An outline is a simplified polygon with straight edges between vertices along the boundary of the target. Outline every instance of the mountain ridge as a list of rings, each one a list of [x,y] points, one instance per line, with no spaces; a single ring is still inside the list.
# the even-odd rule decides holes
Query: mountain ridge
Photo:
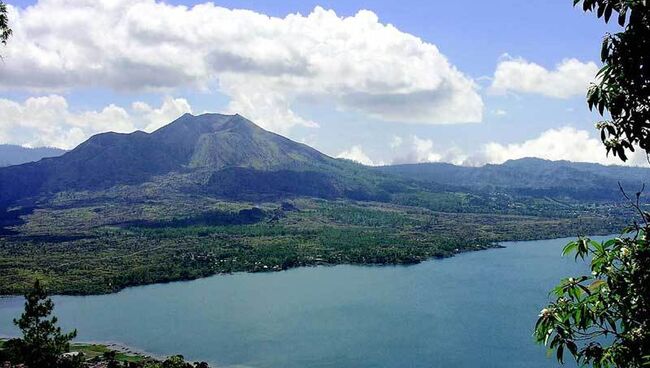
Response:
[[[250,182],[270,177],[263,172],[284,171],[287,177],[284,181],[279,177],[274,178],[279,193],[289,192],[298,195],[304,194],[299,186],[288,181],[299,179],[306,180],[307,185],[324,185],[323,191],[329,193],[328,197],[337,197],[361,187],[369,199],[373,190],[364,177],[354,177],[354,171],[365,171],[365,175],[376,181],[381,175],[354,163],[330,157],[310,147],[265,130],[239,115],[205,114],[197,116],[186,114],[151,133],[137,131],[129,134],[109,132],[95,135],[62,156],[0,169],[0,204],[7,204],[30,197],[47,196],[66,191],[101,190],[117,185],[136,185],[151,181],[155,177],[170,175],[187,175],[198,186],[215,189],[217,193],[233,193],[238,186],[255,188]],[[235,168],[248,170],[245,182],[237,181]],[[294,172],[312,172],[321,179],[313,181]],[[224,189],[220,184],[233,186]],[[274,188],[266,186],[272,193]]]
[[[480,167],[466,167],[443,163],[408,164],[378,167],[369,167],[347,160],[333,158],[311,147],[265,130],[240,115],[210,114],[197,115],[185,114],[166,125],[150,133],[139,131],[128,133],[107,132],[95,135],[63,155],[34,162],[0,168],[0,206],[6,207],[13,203],[22,202],[34,203],[62,192],[101,191],[116,186],[131,186],[154,182],[161,188],[173,188],[187,194],[197,193],[232,199],[253,201],[296,196],[308,196],[328,199],[341,198],[387,202],[409,203],[432,197],[434,193],[456,193],[454,209],[468,202],[461,193],[472,193],[482,203],[500,193],[516,196],[566,198],[577,200],[615,201],[621,198],[618,188],[619,180],[626,189],[637,191],[650,177],[650,169],[621,167],[528,158],[508,161],[500,165],[487,165]]]
[[[536,196],[567,196],[575,198],[609,200],[621,197],[619,182],[626,191],[635,192],[641,189],[644,183],[650,183],[650,168],[613,165],[609,166],[594,163],[574,162],[564,160],[556,161],[530,157],[510,160],[500,164],[489,164],[478,167],[459,166],[446,163],[428,163],[406,164],[378,167],[378,171],[416,180],[437,183],[443,185],[455,185],[475,190],[488,191],[505,191],[518,194]]]
[[[0,167],[12,166],[30,162],[34,162],[44,158],[60,156],[66,152],[65,150],[52,147],[37,147],[31,148],[18,145],[8,144],[0,144]]]

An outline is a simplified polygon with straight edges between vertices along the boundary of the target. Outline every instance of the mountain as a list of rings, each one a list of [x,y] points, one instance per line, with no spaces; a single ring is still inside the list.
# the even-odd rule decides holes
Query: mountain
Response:
[[[97,134],[64,155],[0,169],[0,208],[17,202],[26,205],[47,201],[59,193],[90,193],[96,196],[115,188],[122,188],[121,196],[143,195],[168,196],[172,194],[210,196],[229,200],[268,201],[293,197],[339,198],[367,201],[389,202],[402,205],[421,206],[434,210],[489,213],[515,208],[537,208],[534,206],[512,204],[532,198],[570,199],[580,201],[619,201],[621,196],[618,190],[618,181],[628,190],[634,192],[650,179],[650,169],[621,167],[536,159],[511,160],[501,165],[488,165],[481,167],[465,167],[436,163],[388,166],[372,168],[346,160],[332,158],[308,146],[267,131],[239,115],[205,114],[197,116],[186,114],[152,133],[137,131],[129,134],[109,133]]]
[[[139,131],[130,134],[106,133],[96,135],[62,156],[0,169],[0,205],[30,198],[47,197],[59,192],[76,191],[99,191],[118,185],[135,185],[152,182],[188,193],[202,193],[235,198],[252,198],[257,199],[287,195],[301,195],[329,198],[343,197],[363,199],[379,199],[386,194],[381,185],[386,176],[354,163],[329,157],[312,148],[267,131],[238,115],[205,114],[198,116],[186,114],[173,122],[151,133]]]
[[[566,161],[552,161],[535,158],[525,158],[516,160],[511,160],[499,165],[487,165],[480,167],[465,167],[442,163],[432,163],[412,164],[378,167],[378,171],[411,179],[453,186],[475,191],[500,192],[536,197],[565,197],[581,200],[613,200],[620,199],[621,195],[618,185],[619,181],[624,189],[632,194],[641,189],[644,183],[650,184],[650,169],[638,167],[608,166],[589,163],[578,163]]]
[[[43,158],[60,156],[66,152],[65,150],[47,147],[29,148],[16,145],[4,144],[0,144],[0,167],[23,164],[29,162],[37,161]]]

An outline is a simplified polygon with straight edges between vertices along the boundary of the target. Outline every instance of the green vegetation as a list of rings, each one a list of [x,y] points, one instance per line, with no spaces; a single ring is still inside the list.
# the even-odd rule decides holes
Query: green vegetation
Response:
[[[650,72],[648,68],[650,60],[650,7],[646,0],[574,0],[574,5],[581,4],[584,10],[594,12],[607,23],[613,17],[624,30],[615,34],[607,34],[604,38],[601,51],[601,59],[604,65],[598,73],[599,81],[589,89],[587,99],[589,107],[596,110],[605,120],[598,123],[597,127],[601,130],[601,138],[608,152],[626,162],[628,153],[634,152],[636,146],[650,153],[650,111],[648,107],[650,99]]]
[[[638,368],[650,366],[650,247],[649,230],[650,212],[645,211],[640,201],[643,187],[634,200],[625,195],[632,207],[640,215],[641,223],[626,229],[623,236],[600,243],[586,238],[581,238],[565,246],[564,255],[575,253],[575,258],[590,262],[591,275],[564,279],[553,291],[556,299],[541,311],[535,330],[535,338],[553,351],[561,364],[567,350],[580,366],[590,365],[596,368]],[[598,74],[600,80],[590,88],[587,98],[589,107],[612,119],[597,124],[608,153],[612,153],[623,161],[627,160],[627,154],[638,146],[650,155],[648,120],[650,116],[650,77],[647,66],[650,59],[650,7],[646,0],[574,0],[574,5],[581,4],[584,11],[594,12],[607,23],[613,15],[624,30],[614,35],[605,35],[601,55],[604,66]]]
[[[61,354],[69,350],[69,342],[76,337],[76,331],[69,333],[62,333],[61,328],[57,326],[57,317],[49,318],[55,305],[47,295],[39,280],[36,280],[32,290],[25,294],[25,311],[18,320],[14,320],[14,324],[22,331],[23,337],[19,339],[12,339],[3,345],[3,349],[7,350],[10,361],[25,363],[28,367],[51,368],[58,368],[63,366],[59,364]]]
[[[113,350],[109,345],[97,344],[70,343],[69,352],[75,353],[79,353],[79,358],[75,360],[58,358],[58,368],[72,368],[88,366],[98,362],[107,362],[111,367],[138,368],[172,368],[176,367],[183,368],[209,368],[208,364],[204,362],[187,363],[182,355],[171,356],[166,359],[156,359],[141,353],[135,353],[120,351],[126,348],[118,348],[121,350]],[[0,340],[0,362],[9,361],[15,363],[20,360],[13,360],[6,346],[10,345],[9,340]]]
[[[564,350],[568,351],[580,365],[591,365],[597,368],[606,367],[646,367],[650,365],[650,270],[647,266],[650,262],[650,241],[647,236],[650,226],[632,231],[632,236],[613,239],[601,243],[585,238],[570,243],[565,247],[564,254],[575,253],[575,258],[590,259],[592,275],[565,279],[553,290],[556,300],[542,310],[534,332],[538,341],[549,345],[550,349],[555,349],[558,361],[563,362]],[[645,219],[650,218],[650,214],[644,213]]]
[[[609,233],[622,226],[622,215],[612,206],[604,206],[592,215],[593,206],[558,205],[553,201],[544,201],[544,205],[555,208],[556,216],[528,216],[507,214],[455,213],[434,211],[425,208],[373,202],[333,201],[310,199],[263,203],[227,202],[208,197],[187,196],[158,199],[131,196],[121,202],[111,197],[90,197],[86,194],[74,195],[69,193],[22,217],[24,224],[12,228],[14,234],[0,238],[0,294],[14,294],[25,292],[36,278],[42,279],[54,293],[89,294],[114,292],[128,286],[199,278],[219,273],[276,271],[301,266],[328,264],[412,264],[434,257],[447,257],[459,252],[491,248],[501,241],[550,238],[576,235]]]
[[[419,178],[420,173],[386,172],[327,156],[314,149],[269,132],[238,115],[205,114],[198,116],[187,114],[153,133],[98,134],[64,155],[32,163],[0,168],[0,294],[16,294],[27,290],[35,278],[43,279],[55,293],[78,294],[109,293],[131,285],[192,279],[220,273],[277,271],[299,266],[326,264],[413,264],[432,257],[447,257],[459,252],[495,247],[498,241],[609,233],[622,226],[628,214],[620,209],[614,196],[594,196],[618,169],[580,166],[583,180],[576,184],[574,176],[561,175],[566,164],[543,162],[518,161],[486,174],[473,174],[465,168],[452,169],[469,175],[451,175],[448,169]],[[648,170],[629,176],[634,183],[646,178]],[[584,181],[597,183],[586,192],[576,190]],[[447,176],[454,181],[440,183]]]
[[[577,192],[573,178],[562,176],[563,166],[545,161],[543,171],[529,161],[512,162],[496,173],[476,176],[456,176],[452,183],[440,183],[449,173],[429,175],[421,180],[399,172],[388,173],[343,160],[333,159],[311,148],[266,131],[238,115],[207,114],[196,116],[187,114],[153,133],[99,134],[60,157],[0,169],[0,294],[17,294],[27,290],[35,279],[42,279],[55,293],[88,294],[113,292],[128,286],[197,278],[220,273],[277,271],[294,267],[325,264],[412,264],[434,257],[447,257],[456,253],[493,247],[499,242],[609,233],[622,226],[629,214],[621,210],[612,196],[593,197],[617,168],[591,167],[584,169],[584,179],[596,183],[587,193]],[[502,186],[504,171],[508,182],[521,186]],[[631,181],[647,177],[635,171]],[[543,178],[541,187],[528,177]],[[486,185],[473,187],[479,181]]]
[[[113,359],[119,362],[134,363],[141,363],[146,361],[149,358],[140,354],[122,352],[113,350],[106,345],[98,344],[85,344],[77,343],[79,344],[72,343],[70,346],[70,351],[78,352],[83,354],[86,360],[95,360],[100,359],[108,355],[113,355],[110,353],[115,352]]]

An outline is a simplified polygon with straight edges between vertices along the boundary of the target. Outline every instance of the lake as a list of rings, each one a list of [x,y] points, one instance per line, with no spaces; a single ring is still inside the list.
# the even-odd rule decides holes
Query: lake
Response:
[[[116,294],[84,297],[55,296],[55,313],[65,329],[78,328],[78,341],[118,342],[161,356],[180,353],[188,359],[208,361],[215,367],[485,367],[505,368],[509,367],[544,368],[558,366],[532,338],[532,330],[539,311],[548,300],[548,291],[563,277],[588,272],[584,264],[575,264],[572,257],[561,258],[561,249],[569,239],[503,243],[506,248],[462,254],[452,258],[428,261],[414,266],[350,266],[314,267],[271,273],[221,275],[199,280],[130,288]],[[0,298],[0,335],[15,335],[17,331],[10,322],[22,312],[23,298]]]

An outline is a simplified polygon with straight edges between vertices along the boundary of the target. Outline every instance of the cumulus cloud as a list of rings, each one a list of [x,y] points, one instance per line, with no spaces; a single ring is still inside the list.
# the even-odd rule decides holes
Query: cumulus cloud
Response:
[[[185,113],[191,113],[192,111],[191,107],[187,100],[182,98],[173,98],[168,96],[164,100],[162,104],[159,108],[154,108],[143,102],[136,102],[132,104],[133,111],[141,116],[140,120],[147,123],[143,130],[150,132],[155,130],[167,124]]]
[[[363,149],[360,145],[356,145],[351,147],[351,148],[340,153],[335,157],[342,158],[350,160],[369,166],[379,166],[385,164],[382,162],[376,162],[371,159],[363,150]]]
[[[109,131],[126,133],[139,129],[151,131],[162,125],[170,122],[186,112],[192,112],[189,105],[185,99],[166,98],[158,109],[141,102],[137,102],[133,104],[130,110],[111,104],[99,110],[73,112],[69,107],[67,100],[61,95],[49,95],[39,97],[31,97],[22,102],[18,102],[0,98],[0,143],[11,143],[29,146],[49,146],[69,149],[74,147],[92,135],[102,132]]]
[[[291,14],[281,19],[246,10],[233,10],[206,3],[191,7],[176,6],[153,0],[40,0],[35,5],[22,9],[9,7],[14,36],[4,52],[4,64],[0,71],[0,88],[27,89],[53,92],[79,87],[104,87],[120,90],[171,90],[183,87],[206,89],[216,86],[231,99],[229,110],[243,114],[273,130],[283,132],[295,125],[316,126],[315,122],[296,113],[294,105],[300,100],[328,101],[338,108],[389,121],[435,124],[444,123],[477,122],[481,120],[483,103],[473,80],[457,70],[435,46],[390,25],[382,24],[374,13],[364,10],[351,17],[340,17],[332,11],[317,7],[309,15]]]
[[[492,83],[489,90],[496,94],[504,94],[510,92],[515,92],[540,94],[549,97],[564,99],[580,95],[585,95],[589,84],[594,81],[599,67],[593,62],[584,63],[574,58],[564,60],[555,66],[555,70],[549,70],[539,65],[520,58],[513,59],[506,57],[498,63]]]
[[[422,139],[414,135],[412,138],[413,142],[413,152],[416,162],[436,162],[440,161],[442,157],[440,154],[433,151],[433,141],[429,139]]]
[[[393,136],[392,141],[391,139],[390,145],[391,149],[395,149],[400,148],[403,142],[403,138],[399,136]]]
[[[565,160],[577,162],[590,162],[608,165],[612,164],[638,166],[648,166],[645,154],[637,150],[625,164],[614,156],[606,156],[605,148],[600,140],[591,136],[588,131],[580,130],[568,126],[549,130],[534,138],[520,143],[502,144],[494,142],[484,145],[481,151],[465,162],[470,165],[479,165],[487,163],[502,163],[510,159],[516,159],[528,157],[536,157],[551,160]]]
[[[491,142],[484,144],[474,151],[468,152],[455,147],[444,147],[430,139],[411,136],[409,140],[402,139],[405,143],[398,149],[389,142],[389,146],[393,149],[392,164],[435,162],[443,162],[466,166],[482,166],[486,164],[500,164],[509,160],[533,157],[551,160],[566,160],[576,162],[588,162],[609,165],[648,166],[648,162],[645,154],[639,150],[629,156],[629,160],[624,163],[614,156],[606,156],[606,151],[601,141],[585,130],[581,130],[568,126],[558,128],[550,129],[533,138],[520,142],[505,144]]]
[[[461,164],[466,158],[462,151],[455,147],[449,148],[442,148],[436,145],[432,139],[422,138],[416,135],[412,135],[407,139],[400,137],[394,137],[390,145],[391,148],[394,152],[393,164],[415,163],[438,162],[448,162],[456,164]],[[394,145],[394,141],[399,141],[400,145]]]

